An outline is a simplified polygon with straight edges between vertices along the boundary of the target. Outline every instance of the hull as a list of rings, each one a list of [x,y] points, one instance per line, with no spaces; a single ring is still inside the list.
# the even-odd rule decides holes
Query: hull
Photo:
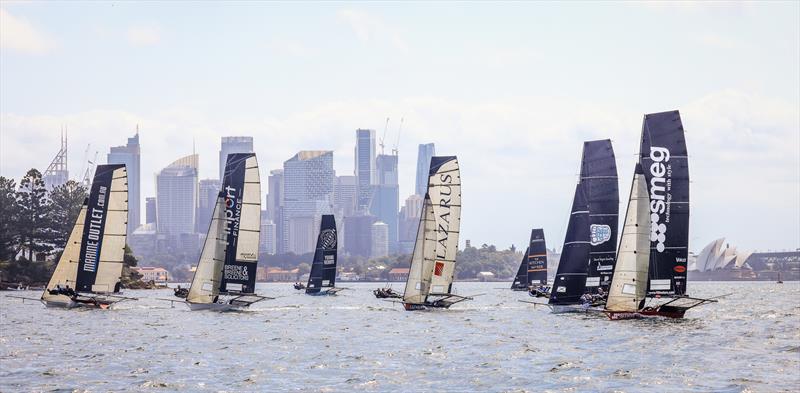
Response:
[[[248,307],[244,305],[235,305],[227,303],[195,303],[185,302],[191,311],[200,311],[204,310],[217,311],[223,312],[226,311],[231,311],[242,310]]]
[[[321,290],[317,292],[310,292],[306,291],[307,296],[308,295],[315,296],[329,296],[338,295],[336,294],[344,288],[330,288],[326,290]]]
[[[612,312],[606,311],[607,316],[612,320],[642,319],[643,318],[665,318],[680,319],[684,317],[686,311],[674,311],[652,310],[642,310],[635,312]]]
[[[60,308],[69,309],[81,307],[79,308],[105,309],[109,309],[113,303],[105,302],[100,301],[91,303],[87,303],[72,301],[67,302],[47,301],[42,300],[43,304],[48,308]]]
[[[424,304],[407,303],[403,303],[403,305],[406,311],[417,311],[426,310],[426,308]]]
[[[591,306],[578,304],[570,305],[554,305],[548,304],[547,306],[551,309],[551,313],[555,314],[574,313],[579,313],[600,312],[601,310],[597,308]]]

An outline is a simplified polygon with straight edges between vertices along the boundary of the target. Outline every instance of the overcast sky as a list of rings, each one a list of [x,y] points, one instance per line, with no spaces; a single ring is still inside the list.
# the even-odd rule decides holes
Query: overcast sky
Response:
[[[690,249],[696,251],[720,236],[742,249],[795,249],[800,244],[800,3],[510,3],[186,3],[38,3],[1,1],[0,9],[0,175],[18,178],[31,166],[44,170],[58,149],[60,126],[69,127],[71,176],[80,178],[88,143],[104,162],[109,146],[124,144],[139,123],[142,148],[142,198],[154,195],[154,174],[175,159],[192,152],[193,140],[201,159],[200,178],[217,177],[220,136],[253,135],[266,193],[266,175],[299,150],[334,149],[336,174],[352,176],[355,128],[374,128],[381,136],[386,117],[391,117],[386,151],[396,143],[400,117],[406,119],[399,140],[401,201],[412,193],[418,143],[434,142],[439,155],[458,155],[463,172],[463,242],[524,245],[532,227],[544,227],[549,247],[561,248],[584,140],[611,138],[618,158],[621,198],[626,203],[643,113],[680,109],[687,135],[692,183]]]

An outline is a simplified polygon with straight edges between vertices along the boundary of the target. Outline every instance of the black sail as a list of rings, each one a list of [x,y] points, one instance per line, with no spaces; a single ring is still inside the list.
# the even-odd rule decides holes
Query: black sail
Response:
[[[87,212],[84,223],[81,246],[78,261],[78,266],[75,289],[81,292],[91,292],[96,281],[100,265],[104,238],[111,236],[122,236],[124,241],[125,233],[119,234],[106,234],[105,229],[109,211],[112,188],[112,182],[115,170],[126,167],[124,164],[97,165],[87,202]]]
[[[644,172],[650,199],[650,233],[651,249],[649,269],[648,294],[684,295],[686,291],[686,279],[689,231],[689,176],[687,154],[684,131],[678,110],[644,115],[640,152],[640,163]]]
[[[334,287],[335,283],[337,259],[337,232],[334,215],[323,215],[315,251],[314,258],[306,289],[306,293],[319,293],[322,288],[327,288]]]
[[[579,304],[581,297],[585,292],[590,245],[589,238],[589,216],[588,205],[582,183],[577,183],[569,221],[557,271],[549,301],[550,304]]]
[[[529,287],[528,268],[528,263],[530,248],[527,248],[522,257],[522,260],[519,267],[511,287],[513,289],[524,289]]]
[[[531,231],[530,241],[527,255],[528,281],[529,285],[533,285],[534,283],[544,285],[547,283],[547,251],[543,229],[538,228]]]
[[[601,286],[606,293],[611,283],[616,257],[616,246],[618,226],[619,204],[618,178],[615,157],[612,145],[609,139],[584,142],[580,179],[588,202],[589,212],[590,249],[586,287],[592,293],[596,293]]]
[[[250,261],[246,261],[242,259],[240,250],[246,246],[245,244],[240,245],[241,238],[245,238],[241,232],[246,230],[242,228],[244,205],[258,201],[245,201],[245,189],[247,165],[247,160],[256,155],[253,153],[230,153],[227,157],[224,175],[219,196],[223,199],[225,208],[222,234],[226,239],[225,259],[220,287],[220,292],[231,292],[254,293],[255,285],[257,264]]]

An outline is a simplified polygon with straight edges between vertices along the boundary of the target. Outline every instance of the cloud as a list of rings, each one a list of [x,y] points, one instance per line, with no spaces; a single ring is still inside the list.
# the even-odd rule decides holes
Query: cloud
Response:
[[[718,48],[723,49],[741,49],[741,44],[727,37],[718,34],[710,33],[706,33],[697,37],[697,41],[702,44],[706,46]]]
[[[13,15],[4,9],[0,7],[0,48],[9,49],[23,53],[39,55],[45,54],[49,52],[55,47],[54,40],[44,33],[38,30],[28,20]]]
[[[342,9],[337,12],[337,19],[341,22],[349,25],[358,39],[362,42],[366,43],[370,42],[375,43],[386,43],[399,50],[405,52],[409,52],[409,47],[399,30],[389,25],[380,17],[361,10],[349,9]]]
[[[412,192],[418,143],[435,142],[438,155],[458,155],[464,181],[463,240],[504,246],[523,243],[532,226],[544,226],[550,247],[560,247],[579,164],[583,140],[612,138],[620,177],[620,199],[625,203],[638,145],[642,114],[626,106],[550,96],[464,101],[424,96],[390,100],[363,100],[331,101],[288,114],[219,117],[200,108],[180,107],[145,115],[119,111],[90,111],[61,116],[32,116],[7,113],[0,114],[0,174],[17,178],[31,167],[44,168],[57,149],[60,125],[67,124],[70,135],[70,167],[75,177],[82,166],[83,152],[88,143],[104,157],[108,147],[123,144],[138,122],[142,130],[142,189],[146,196],[154,195],[153,174],[178,157],[191,153],[193,139],[201,158],[201,177],[216,177],[220,136],[253,135],[263,178],[300,150],[333,149],[337,175],[353,175],[353,147],[356,128],[372,128],[382,132],[385,115],[392,118],[386,139],[387,153],[395,144],[400,116],[406,118],[399,143],[401,202]],[[800,164],[796,150],[800,142],[798,109],[783,100],[736,90],[721,90],[680,104],[688,142],[692,180],[692,251],[723,235],[742,248],[797,248],[800,190]]]
[[[126,38],[129,43],[135,46],[147,46],[154,45],[160,42],[161,38],[161,31],[158,27],[150,26],[140,26],[129,28],[126,33]]]
[[[313,49],[304,44],[294,40],[283,38],[274,38],[267,43],[267,47],[275,51],[297,57],[303,57],[311,55],[314,51]]]

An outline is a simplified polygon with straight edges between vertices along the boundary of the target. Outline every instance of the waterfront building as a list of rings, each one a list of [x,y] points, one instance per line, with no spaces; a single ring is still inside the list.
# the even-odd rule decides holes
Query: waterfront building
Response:
[[[221,138],[221,147],[219,153],[219,179],[224,179],[224,172],[227,160],[227,155],[233,153],[253,153],[253,138],[249,136],[230,136]]]
[[[140,156],[141,152],[139,142],[138,126],[137,126],[135,135],[127,139],[127,145],[111,147],[107,157],[107,164],[125,164],[128,178],[128,212],[127,233],[133,233],[140,226],[141,220],[141,192],[140,169]]]
[[[145,282],[150,282],[152,281],[156,283],[163,284],[167,283],[170,279],[169,273],[166,269],[159,267],[141,266],[143,267],[131,267],[131,270],[138,273],[142,275],[140,281]]]

